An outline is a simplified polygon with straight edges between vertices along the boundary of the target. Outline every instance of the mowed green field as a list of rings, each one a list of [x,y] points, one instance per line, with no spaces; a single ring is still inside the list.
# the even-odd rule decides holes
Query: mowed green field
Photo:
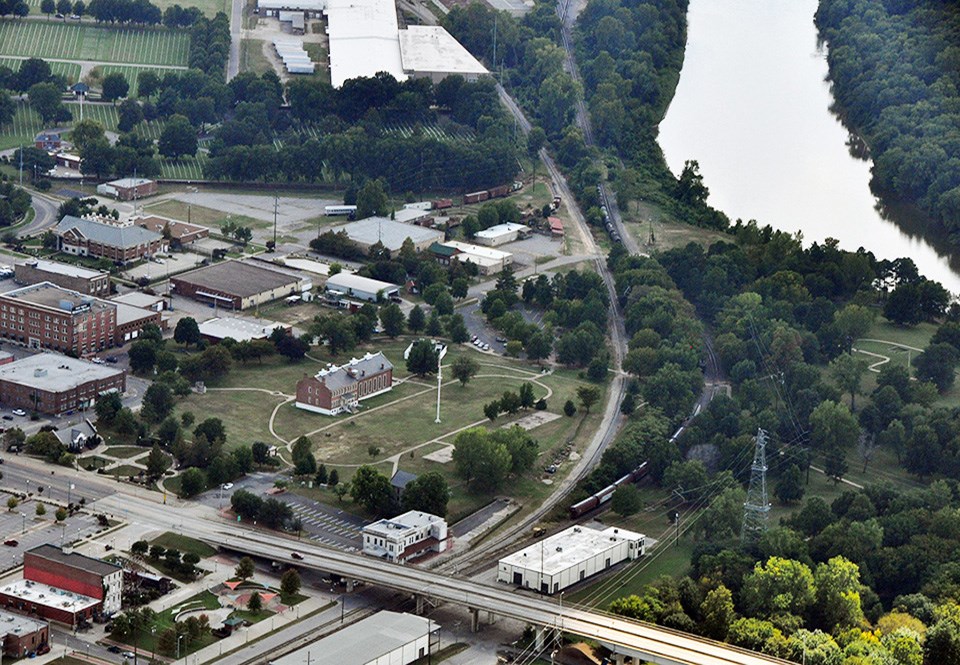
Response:
[[[95,26],[56,22],[30,21],[0,22],[0,56],[29,57],[102,63],[185,66],[188,60],[189,36],[185,31],[104,28]]]
[[[5,150],[23,145],[32,144],[35,136],[45,128],[38,114],[31,110],[26,103],[18,103],[16,112],[11,123],[0,126],[0,150]]]
[[[130,86],[128,96],[133,97],[137,96],[139,76],[146,71],[153,71],[162,78],[171,69],[167,68],[163,68],[120,65],[114,64],[104,64],[96,67],[103,76],[113,73],[121,73],[124,77]]]
[[[77,63],[67,62],[53,62],[49,64],[53,74],[64,76],[70,83],[75,82],[79,79],[81,71],[81,65]],[[15,72],[20,70],[21,62],[26,58],[6,57],[0,57],[0,66],[4,66],[8,67]]]

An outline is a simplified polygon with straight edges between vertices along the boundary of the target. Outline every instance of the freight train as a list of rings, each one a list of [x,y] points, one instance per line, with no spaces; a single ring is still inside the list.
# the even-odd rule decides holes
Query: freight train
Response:
[[[509,194],[522,188],[523,182],[513,182],[515,183],[502,185],[489,189],[466,194],[464,196],[464,204],[472,204],[482,202],[494,198],[498,198],[508,196]]]
[[[648,462],[644,461],[635,469],[604,488],[570,507],[569,514],[571,519],[578,519],[587,513],[609,502],[617,488],[629,483],[635,483],[644,478],[648,473]],[[690,419],[680,426],[670,439],[670,443],[676,443],[677,439],[682,435]]]

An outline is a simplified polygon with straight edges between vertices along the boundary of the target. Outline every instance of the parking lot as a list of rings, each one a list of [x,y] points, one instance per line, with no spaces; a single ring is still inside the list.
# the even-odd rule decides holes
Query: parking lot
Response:
[[[0,533],[4,536],[5,542],[17,542],[15,546],[3,545],[0,549],[0,570],[7,570],[22,564],[24,552],[40,545],[50,543],[67,545],[92,535],[102,528],[92,516],[80,513],[68,518],[62,525],[56,524],[53,517],[55,506],[49,506],[46,514],[42,519],[35,516],[36,502],[29,501],[18,506],[16,510],[0,513]]]

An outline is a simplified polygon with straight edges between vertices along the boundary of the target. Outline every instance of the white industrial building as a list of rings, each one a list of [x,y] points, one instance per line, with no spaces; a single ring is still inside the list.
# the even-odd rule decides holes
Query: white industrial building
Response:
[[[440,244],[446,247],[450,247],[457,250],[456,260],[462,263],[470,262],[477,266],[480,274],[487,275],[499,272],[513,264],[513,253],[473,244],[456,241],[448,241]]]
[[[532,232],[530,228],[522,224],[510,223],[494,225],[477,233],[474,239],[478,244],[489,246],[496,246],[514,241],[520,239],[528,237]]]
[[[497,581],[552,594],[561,591],[593,575],[603,571],[623,561],[636,559],[645,553],[645,535],[619,528],[611,527],[601,531],[584,526],[574,526],[499,560]]]
[[[437,84],[447,76],[456,74],[462,76],[467,82],[474,82],[480,77],[488,74],[487,70],[474,56],[443,28],[439,26],[411,25],[405,30],[398,31],[403,70],[406,75],[414,78],[425,77]]]
[[[300,20],[294,21],[293,12],[309,17],[325,14],[329,41],[329,58],[332,86],[339,89],[346,80],[361,77],[372,77],[383,71],[401,82],[412,77],[428,77],[436,83],[449,75],[458,74],[471,81],[488,74],[487,70],[443,28],[438,26],[412,26],[403,30],[399,28],[395,0],[258,0],[258,13],[291,22],[291,30],[296,31],[306,28]]]
[[[361,620],[291,653],[268,661],[268,665],[405,665],[439,652],[439,625],[435,620],[410,614],[381,611],[365,619]]]
[[[315,64],[311,61],[310,57],[304,49],[302,40],[287,38],[277,38],[272,42],[288,73],[293,74],[314,74]],[[302,32],[304,28],[303,13],[280,11],[280,19],[290,21],[294,30],[298,29]]]
[[[410,511],[390,519],[382,519],[363,527],[363,553],[397,563],[402,563],[428,552],[442,552],[446,550],[447,542],[447,525],[444,519],[435,515],[418,511]]]
[[[374,245],[380,242],[387,249],[394,253],[401,249],[405,240],[409,238],[413,242],[415,251],[427,250],[433,242],[443,242],[445,232],[425,227],[403,223],[383,217],[369,217],[364,219],[329,229],[333,232],[345,232],[350,240],[362,250],[366,252]]]
[[[228,338],[232,339],[238,342],[250,341],[269,338],[275,329],[289,330],[290,325],[262,319],[252,320],[228,317],[218,317],[201,322],[198,326],[200,335],[208,341],[216,343]]]
[[[373,302],[377,302],[382,299],[388,299],[392,297],[399,297],[399,287],[394,284],[349,273],[342,272],[328,278],[326,285],[327,292],[336,291],[347,297]]]

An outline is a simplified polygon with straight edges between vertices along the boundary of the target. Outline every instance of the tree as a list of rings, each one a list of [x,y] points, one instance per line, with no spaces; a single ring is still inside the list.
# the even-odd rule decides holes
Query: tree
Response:
[[[144,540],[140,540],[134,542],[131,546],[131,552],[134,556],[142,558],[146,556],[149,549],[149,545],[148,541]]]
[[[484,416],[490,420],[491,422],[496,420],[496,418],[501,414],[500,401],[495,399],[494,401],[484,404],[483,409]]]
[[[280,588],[283,595],[289,598],[296,595],[301,590],[301,579],[299,573],[294,569],[288,569],[283,574],[281,578]]]
[[[206,474],[202,469],[194,468],[189,468],[181,475],[181,495],[185,498],[191,498],[206,490],[208,482]]]
[[[627,483],[617,488],[614,493],[611,500],[611,509],[615,512],[623,517],[628,517],[639,512],[642,506],[642,500],[638,489],[631,483]]]
[[[745,578],[742,593],[742,602],[750,616],[767,617],[787,613],[800,617],[804,616],[815,600],[815,590],[814,577],[808,566],[797,561],[771,556],[765,563],[757,563],[752,573]]]
[[[438,353],[430,340],[422,339],[415,342],[406,361],[406,367],[408,371],[421,377],[427,376],[436,372],[438,364]]]
[[[460,432],[455,439],[455,448],[453,454],[457,475],[469,482],[472,488],[480,492],[494,492],[501,487],[511,467],[511,457],[506,445],[493,439],[485,428],[475,427]]]
[[[55,0],[42,0],[40,7],[42,13],[46,14],[48,17],[56,11],[56,5]]]
[[[860,305],[848,304],[833,315],[834,324],[845,342],[844,348],[849,351],[853,341],[866,335],[870,328],[875,317],[874,310]]]
[[[253,577],[255,570],[255,564],[251,557],[242,557],[235,569],[235,576],[243,581]]]
[[[66,509],[60,506],[55,512],[55,518],[56,522],[60,523],[64,522],[67,518],[68,514]]]
[[[199,343],[201,339],[198,323],[193,317],[184,317],[179,320],[174,331],[174,341],[180,344],[184,344],[187,348],[191,345]]]
[[[135,374],[145,374],[153,371],[156,363],[156,346],[151,342],[144,340],[138,340],[132,344],[128,353],[130,368]]]
[[[148,477],[153,478],[158,478],[162,476],[170,466],[170,459],[162,450],[158,444],[154,444],[146,460],[146,469]]]
[[[778,500],[782,503],[787,505],[799,502],[803,497],[805,490],[803,483],[803,472],[797,464],[791,464],[782,474],[778,480],[774,492]]]
[[[328,485],[331,487],[337,487],[339,483],[339,474],[337,469],[332,469],[329,474]]]
[[[834,381],[841,390],[850,394],[851,403],[850,410],[855,412],[855,398],[860,389],[863,374],[866,370],[866,363],[848,352],[840,355],[830,363],[830,374]]]
[[[405,318],[399,306],[395,303],[391,303],[380,309],[379,318],[385,334],[392,338],[395,338],[403,333]]]
[[[129,85],[124,75],[119,72],[111,72],[104,77],[102,83],[102,92],[101,96],[104,101],[114,101],[126,97],[129,90]]]
[[[393,490],[388,478],[373,467],[368,465],[362,465],[357,470],[351,482],[350,496],[353,500],[370,512],[379,515],[385,515],[392,510],[394,497]]]
[[[38,502],[35,509],[35,513],[37,517],[42,517],[47,513],[45,506],[42,502]]]
[[[573,401],[568,399],[565,403],[563,407],[564,414],[569,417],[575,415],[577,409]]]
[[[172,392],[168,386],[159,382],[153,382],[144,393],[141,415],[144,420],[149,423],[158,423],[165,419],[172,411],[174,404],[174,397]]]
[[[286,333],[279,341],[276,346],[278,354],[283,356],[291,362],[300,362],[309,350],[309,346],[307,342],[300,338]]]
[[[382,181],[378,179],[376,180],[369,180],[362,186],[357,194],[357,198],[356,203],[357,207],[356,214],[357,219],[363,219],[371,216],[378,215],[384,216],[390,212],[388,208],[389,204],[388,198],[384,190],[384,185]]]
[[[419,305],[415,305],[411,310],[408,317],[407,326],[411,333],[416,334],[423,330],[426,324],[426,317],[424,311]]]
[[[95,409],[98,423],[108,426],[112,424],[117,414],[123,407],[122,400],[119,394],[115,392],[110,392],[98,397],[95,404]]]
[[[526,409],[532,408],[536,400],[533,389],[533,384],[528,381],[521,384],[519,391],[520,403],[521,408]]]
[[[267,464],[269,461],[270,446],[266,443],[261,441],[257,441],[252,444],[251,449],[254,462],[259,465]]]
[[[923,645],[925,663],[940,665],[960,665],[960,625],[954,620],[946,618],[938,621],[926,633]]]
[[[250,597],[247,604],[247,608],[250,612],[254,614],[258,614],[262,611],[263,607],[263,602],[261,597],[259,593],[255,591]]]
[[[940,393],[944,393],[950,389],[954,383],[956,367],[960,359],[960,351],[951,345],[946,343],[929,344],[929,346],[912,361],[916,371],[917,378],[922,381],[928,381],[934,383]]]
[[[718,586],[707,593],[701,606],[703,634],[712,639],[719,640],[725,640],[730,627],[735,618],[735,611],[730,590],[722,584]]]
[[[553,340],[547,331],[538,331],[529,337],[524,348],[526,352],[528,360],[540,362],[540,361],[549,357],[553,350]]]
[[[469,334],[466,327],[463,316],[457,312],[448,318],[447,333],[452,342],[459,344],[467,342],[469,338]]]
[[[824,462],[824,471],[827,476],[833,479],[835,483],[839,483],[848,470],[848,465],[845,453],[842,449],[836,448],[832,448],[827,451]]]
[[[9,497],[7,501],[7,506],[10,511],[13,511],[19,504],[19,500],[15,497]]]
[[[55,121],[63,113],[64,109],[62,103],[61,92],[59,87],[52,83],[36,83],[29,88],[28,95],[30,105],[41,117],[45,123],[50,123]]]
[[[817,623],[822,629],[832,631],[839,629],[853,628],[859,626],[864,619],[860,595],[861,585],[858,566],[841,556],[836,556],[823,563],[818,564],[814,572],[814,581],[816,589],[816,601],[813,612],[817,618]]]
[[[447,507],[450,491],[444,476],[438,472],[432,471],[419,476],[407,484],[403,491],[402,498],[402,507],[404,511],[415,510],[425,512],[443,517],[447,515]]]
[[[587,415],[590,411],[590,409],[600,398],[600,389],[595,386],[579,386],[576,391],[578,399],[584,410]]]
[[[197,133],[186,117],[177,113],[169,117],[159,138],[158,149],[160,154],[171,159],[176,159],[182,156],[195,154],[197,150]]]
[[[246,490],[241,489],[234,492],[230,498],[232,510],[243,519],[252,520],[256,518],[259,514],[263,504],[263,500],[258,496]]]
[[[811,433],[811,442],[814,448],[824,454],[828,454],[835,449],[844,452],[850,449],[856,442],[859,435],[859,425],[854,417],[846,407],[830,400],[826,400],[818,405],[813,411],[809,418]]]
[[[451,366],[451,370],[452,376],[460,382],[462,386],[466,385],[474,375],[476,375],[480,368],[478,363],[471,357],[465,355],[456,357]]]

